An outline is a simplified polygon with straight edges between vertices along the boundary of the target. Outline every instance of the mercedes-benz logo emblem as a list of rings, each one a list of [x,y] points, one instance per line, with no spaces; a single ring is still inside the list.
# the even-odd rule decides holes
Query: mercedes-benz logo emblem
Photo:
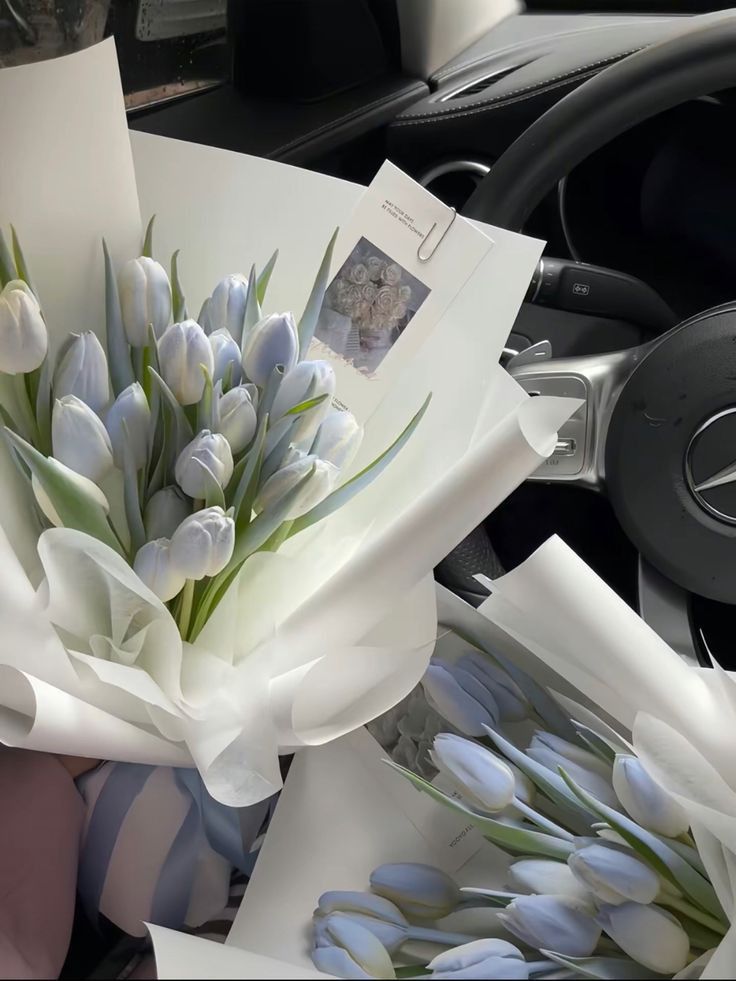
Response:
[[[736,525],[736,407],[731,407],[712,416],[696,430],[686,450],[685,463],[685,475],[689,489],[698,504],[707,512],[721,521]]]

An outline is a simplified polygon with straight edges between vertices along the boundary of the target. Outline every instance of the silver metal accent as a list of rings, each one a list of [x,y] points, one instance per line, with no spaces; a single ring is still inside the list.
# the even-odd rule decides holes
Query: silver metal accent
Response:
[[[429,169],[418,177],[418,181],[422,186],[426,188],[436,179],[449,173],[470,173],[482,180],[490,171],[490,166],[479,161],[464,159],[445,161]]]
[[[529,364],[537,364],[541,362],[550,360],[552,356],[552,348],[549,340],[541,340],[517,353],[506,365],[507,369],[511,372],[516,369]]]
[[[571,456],[575,454],[576,450],[576,439],[571,438],[558,439],[554,452],[553,450],[554,455],[561,456]]]
[[[426,245],[428,240],[437,227],[437,222],[435,221],[428,232],[424,237],[418,247],[416,252],[417,258],[421,263],[426,263],[432,258],[452,226],[457,216],[456,208],[450,207],[451,216],[450,221],[441,233],[439,237],[432,247],[430,251],[423,251]]]
[[[701,508],[715,517],[729,524],[736,524],[736,514],[728,514],[718,509],[703,496],[703,492],[710,489],[736,482],[736,460],[701,482],[696,483],[693,476],[691,460],[698,438],[719,420],[736,413],[736,407],[731,407],[713,415],[696,430],[688,445],[685,456],[685,476],[690,492]]]
[[[640,616],[652,629],[690,665],[697,666],[699,662],[693,637],[689,608],[689,593],[657,571],[647,560],[639,555],[638,572],[638,602]]]

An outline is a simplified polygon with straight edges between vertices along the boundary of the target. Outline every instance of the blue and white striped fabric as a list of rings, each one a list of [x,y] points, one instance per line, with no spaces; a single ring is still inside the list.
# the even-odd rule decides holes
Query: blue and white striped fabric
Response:
[[[199,926],[219,914],[227,906],[231,874],[236,869],[249,875],[253,867],[263,825],[269,817],[276,798],[245,809],[228,808],[214,800],[206,791],[196,770],[108,762],[80,779],[79,786],[88,808],[82,843],[78,883],[81,900],[93,921],[99,913],[133,936],[145,935],[144,921],[176,929]]]

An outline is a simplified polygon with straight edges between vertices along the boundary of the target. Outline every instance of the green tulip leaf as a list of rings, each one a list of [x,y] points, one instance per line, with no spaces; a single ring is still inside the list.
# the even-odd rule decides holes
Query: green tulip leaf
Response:
[[[187,319],[188,315],[185,297],[180,282],[178,271],[178,258],[180,250],[177,250],[172,254],[170,267],[171,273],[170,277],[172,293],[172,299],[173,319],[175,323],[179,323]]]
[[[339,229],[336,228],[327,246],[311,292],[304,311],[298,325],[298,332],[300,347],[300,360],[305,358],[314,335],[329,281],[330,270],[334,248]]]
[[[248,281],[242,338],[241,345],[241,352],[245,350],[246,340],[252,329],[261,319],[261,311],[257,296],[257,282],[255,264],[251,269]]]
[[[670,976],[656,973],[627,958],[598,956],[580,957],[564,956],[548,950],[540,950],[541,954],[545,957],[585,978],[596,979],[600,981],[621,981],[659,979]]]
[[[0,228],[0,288],[3,288],[9,282],[18,278],[14,260],[5,240],[2,230]]]
[[[207,465],[198,458],[193,456],[192,461],[201,471],[204,476],[206,487],[204,497],[206,508],[218,506],[225,510],[226,506],[224,494],[221,486],[213,473]]]
[[[18,276],[17,277],[25,282],[39,301],[39,294],[34,284],[15,229],[11,224],[11,237],[13,253]]]
[[[260,481],[260,477],[263,460],[266,433],[268,425],[268,415],[262,419],[254,440],[248,453],[241,462],[242,467],[231,504],[235,510],[236,536],[244,533],[251,520],[253,506]]]
[[[105,298],[108,362],[113,390],[116,396],[135,381],[129,347],[122,320],[117,283],[106,243],[103,238],[103,248],[105,271]]]
[[[329,397],[327,393],[322,395],[311,397],[306,399],[292,407],[283,414],[287,416],[294,416],[304,413],[321,404]]]
[[[579,737],[590,751],[603,762],[612,766],[615,760],[616,752],[608,742],[587,726],[577,722],[573,718],[572,723]]]
[[[347,504],[353,497],[372,483],[398,455],[416,430],[428,407],[432,397],[430,393],[420,409],[393,443],[369,465],[326,497],[322,502],[294,522],[291,534],[296,534],[323,519]]]
[[[169,387],[158,372],[150,365],[148,371],[159,391],[164,402],[173,415],[175,425],[172,432],[177,455],[194,437],[193,429],[186,414]]]
[[[451,809],[461,814],[489,840],[504,849],[523,855],[536,855],[565,860],[575,849],[571,843],[541,832],[510,826],[478,812],[454,798],[449,796],[421,777],[391,761],[387,761],[388,765],[407,779],[417,788]]]
[[[214,426],[213,411],[214,402],[213,397],[213,386],[212,377],[209,371],[205,365],[200,365],[205,381],[202,397],[197,406],[197,430],[200,431],[207,429],[212,430]]]
[[[257,279],[256,297],[258,304],[262,305],[264,301],[273,271],[279,255],[278,248],[272,255],[266,264],[263,270]]]
[[[122,424],[124,438],[123,443],[124,506],[131,542],[131,557],[135,557],[138,551],[146,543],[146,535],[142,516],[137,473],[135,467],[131,450],[127,423],[123,419]]]
[[[491,906],[499,908],[505,908],[515,899],[521,894],[516,893],[500,891],[476,887],[461,887],[460,891],[463,896],[471,896],[481,898]]]
[[[153,258],[153,230],[156,217],[154,213],[151,217],[147,225],[144,240],[142,245],[141,254],[143,257]]]

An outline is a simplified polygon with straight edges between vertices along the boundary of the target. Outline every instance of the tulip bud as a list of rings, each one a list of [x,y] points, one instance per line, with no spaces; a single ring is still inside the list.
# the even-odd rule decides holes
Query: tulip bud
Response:
[[[279,421],[289,410],[310,398],[325,396],[322,402],[310,409],[303,412],[295,419],[291,432],[291,441],[296,444],[311,442],[321,423],[330,410],[331,403],[336,387],[336,380],[334,370],[328,362],[320,360],[299,362],[283,377],[274,401],[270,415],[272,420]]]
[[[54,375],[53,390],[57,398],[73,395],[80,399],[99,415],[107,405],[110,397],[107,361],[103,348],[95,334],[90,331],[77,335],[72,335],[69,343],[64,347]]]
[[[609,845],[594,843],[580,848],[568,857],[568,866],[580,882],[593,892],[598,899],[607,904],[619,905],[627,901],[646,904],[653,902],[661,889],[658,875],[648,866],[629,851]]]
[[[256,498],[254,509],[259,513],[276,507],[288,493],[304,480],[301,490],[284,520],[293,520],[305,514],[323,500],[332,491],[338,472],[336,468],[312,455],[308,455],[280,469],[267,480]]]
[[[242,363],[247,378],[261,388],[265,386],[277,365],[282,365],[286,374],[291,370],[298,360],[299,344],[297,329],[291,313],[269,315],[257,323],[249,334],[244,350]]]
[[[339,960],[339,976],[344,978],[363,977],[387,979],[395,978],[395,972],[389,954],[377,938],[368,930],[343,913],[335,912],[326,917],[318,941],[319,945],[313,952],[313,961],[318,968],[332,973]],[[335,961],[333,956],[323,953],[334,949],[343,950],[348,956],[348,962],[341,958]],[[361,973],[356,974],[356,967]]]
[[[232,556],[235,542],[235,523],[230,513],[225,513],[221,507],[214,506],[204,509],[188,516],[176,530],[171,541],[170,551],[173,565],[186,579],[196,580],[217,575],[226,567]]]
[[[198,403],[202,397],[205,385],[204,367],[211,377],[214,367],[213,352],[206,334],[194,320],[187,320],[180,323],[169,326],[164,333],[158,345],[158,354],[163,378],[181,405],[185,406]]]
[[[498,720],[498,707],[491,693],[472,675],[460,668],[433,661],[422,679],[422,684],[428,703],[456,729],[468,736],[485,736],[485,725],[495,730]]]
[[[686,812],[650,775],[637,757],[617,754],[613,769],[613,787],[620,802],[628,814],[644,828],[667,837],[676,838],[688,830],[690,823]]]
[[[509,868],[509,886],[516,890],[532,894],[565,896],[581,902],[587,902],[591,899],[589,890],[573,874],[569,866],[564,862],[545,859],[522,859],[513,863]]]
[[[601,931],[595,920],[579,908],[575,900],[565,897],[549,895],[529,895],[515,898],[505,909],[496,915],[506,928],[523,942],[537,949],[548,949],[565,956],[584,957],[591,955],[598,943]]]
[[[517,683],[489,657],[476,651],[470,651],[458,659],[456,665],[471,674],[486,687],[499,708],[499,722],[516,722],[525,720],[529,715],[530,707],[526,696]]]
[[[231,389],[219,398],[218,406],[219,422],[217,429],[227,439],[233,454],[239,453],[249,445],[255,434],[257,427],[257,415],[249,394],[245,386],[240,386]]]
[[[312,450],[314,454],[343,470],[349,466],[358,451],[364,435],[364,430],[350,411],[333,409],[322,422],[319,428]]]
[[[166,539],[157,539],[146,544],[137,552],[133,565],[134,572],[141,580],[161,601],[166,602],[174,598],[182,589],[185,583],[185,578],[172,562],[170,546],[170,542]]]
[[[227,439],[221,434],[203,430],[183,449],[177,460],[175,467],[175,477],[182,490],[190,497],[196,500],[205,498],[212,478],[222,487],[226,487],[232,477],[234,466],[231,450]]]
[[[459,888],[453,879],[439,868],[419,863],[390,863],[379,866],[370,875],[370,887],[374,893],[389,900],[408,916],[425,919],[440,919],[454,911],[460,900]]]
[[[148,343],[148,325],[152,325],[155,337],[160,339],[169,323],[172,306],[171,288],[165,269],[157,262],[151,258],[143,256],[125,263],[118,276],[118,287],[123,324],[130,345],[137,348],[145,347]]]
[[[47,462],[52,467],[61,475],[76,485],[77,492],[82,496],[86,497],[90,506],[102,508],[107,515],[110,509],[108,500],[100,488],[90,480],[51,457]],[[37,477],[32,474],[32,488],[37,502],[42,512],[52,525],[56,527],[62,527],[63,523],[52,502]]]
[[[10,280],[0,293],[0,372],[11,374],[31,372],[41,365],[46,355],[48,344],[48,335],[38,302],[32,292],[22,280]]]
[[[536,797],[536,789],[530,778],[514,764],[507,760],[503,760],[513,773],[515,781],[515,794],[516,798],[526,804],[531,805]]]
[[[592,753],[549,733],[537,730],[527,751],[528,756],[557,774],[561,768],[565,770],[574,782],[604,804],[614,807],[618,807],[618,801],[611,785],[611,768]]]
[[[171,539],[179,526],[191,513],[191,504],[178,488],[173,486],[163,488],[152,495],[145,509],[144,518],[144,525],[147,539],[151,540],[163,538]]]
[[[635,902],[627,902],[621,905],[605,905],[600,908],[597,919],[604,932],[634,961],[660,974],[670,975],[684,967],[688,959],[690,945],[688,935],[674,915],[655,905],[645,905]]]
[[[136,381],[121,392],[107,413],[106,425],[112,446],[114,461],[118,468],[123,469],[124,461],[124,448],[126,440],[136,471],[144,467],[148,458],[148,446],[150,422],[150,408],[142,386]]]
[[[108,434],[100,419],[91,408],[75,396],[69,395],[55,401],[52,416],[52,441],[54,457],[66,466],[96,483],[100,483],[113,467],[112,448]]]
[[[500,812],[513,802],[515,795],[515,781],[513,773],[504,761],[477,743],[452,734],[442,733],[435,737],[430,757],[439,770],[450,778],[462,795],[472,806],[491,813]]]
[[[242,274],[232,274],[224,278],[218,283],[213,292],[207,307],[207,317],[212,329],[216,331],[225,328],[239,345],[242,339],[247,296],[248,282]]]
[[[517,979],[524,981],[529,978],[529,969],[522,953],[517,947],[502,939],[490,938],[473,941],[443,952],[430,961],[427,967],[434,981],[441,979],[484,979],[490,981],[497,979],[506,979],[510,981]]]
[[[397,906],[385,898],[370,893],[346,891],[329,891],[321,896],[314,914],[315,933],[318,943],[324,936],[324,920],[332,913],[339,912],[349,915],[352,920],[371,932],[390,953],[395,953],[409,937],[409,924]]]
[[[240,382],[242,374],[241,363],[241,350],[237,343],[226,329],[221,329],[209,334],[209,341],[213,356],[213,383],[223,380],[229,371],[231,384],[236,385]]]

